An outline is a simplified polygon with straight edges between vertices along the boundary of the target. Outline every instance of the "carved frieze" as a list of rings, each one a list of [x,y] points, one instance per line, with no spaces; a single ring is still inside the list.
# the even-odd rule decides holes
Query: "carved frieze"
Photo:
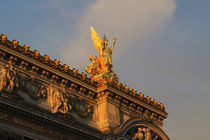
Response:
[[[162,138],[155,132],[150,128],[143,126],[137,126],[132,128],[126,133],[125,137],[132,140],[162,140]]]
[[[77,97],[71,97],[63,84],[62,83],[59,87],[55,88],[56,87],[51,87],[51,92],[48,97],[49,98],[48,100],[51,105],[51,112],[54,113],[59,113],[59,112],[63,114],[71,114],[71,111],[74,111],[79,116],[83,118],[85,118],[92,117],[93,111],[93,106],[87,103],[85,102],[87,101],[82,100]]]
[[[79,116],[83,118],[87,118],[92,117],[94,109],[93,110],[93,106],[87,103],[85,103],[85,101],[77,99],[75,100],[74,101],[73,108],[74,110]]]
[[[19,86],[17,78],[17,74],[16,69],[15,71],[12,65],[4,65],[0,67],[0,92],[12,93],[13,92],[18,89],[16,88]]]
[[[70,113],[70,112],[72,108],[71,102],[70,102],[69,98],[66,97],[66,92],[64,87],[62,86],[61,86],[56,89],[52,91],[52,97],[51,95],[52,101],[51,99],[52,103],[51,102],[52,106],[52,113],[56,113],[59,112],[64,114],[69,113]]]
[[[47,87],[41,84],[40,82],[36,81],[35,77],[32,76],[32,78],[22,77],[19,78],[20,87],[19,90],[21,90],[25,92],[32,98],[36,100],[42,98],[47,98],[48,92],[48,91]]]

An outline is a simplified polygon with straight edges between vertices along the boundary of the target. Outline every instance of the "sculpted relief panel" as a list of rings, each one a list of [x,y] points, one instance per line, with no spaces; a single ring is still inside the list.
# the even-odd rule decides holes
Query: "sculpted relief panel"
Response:
[[[13,90],[16,90],[18,86],[17,76],[17,72],[14,69],[12,65],[4,65],[0,67],[0,92],[3,92],[1,91],[9,93],[13,92]]]
[[[54,89],[49,97],[50,98],[49,100],[51,104],[52,109],[51,112],[54,113],[60,112],[61,113],[65,114],[70,112],[72,108],[71,102],[70,101],[66,96],[66,92],[64,87],[62,86],[61,86],[56,89]]]
[[[40,98],[46,98],[48,93],[47,88],[40,83],[37,82],[33,79],[20,76],[20,74],[14,69],[13,65],[9,64],[11,65],[4,65],[0,67],[0,94],[6,97],[11,98],[20,95],[17,95],[17,91],[19,90],[25,92],[31,97],[36,100]]]
[[[78,99],[79,98],[75,96],[73,97],[69,97],[70,93],[64,85],[65,84],[60,84],[59,86],[55,85],[48,85],[35,78],[35,76],[31,75],[27,75],[20,72],[20,73],[16,71],[11,63],[10,65],[6,65],[0,66],[0,96],[5,97],[9,99],[25,100],[25,101],[38,106],[44,109],[48,110],[53,113],[70,114],[72,110],[73,111],[79,116],[83,118],[91,118],[93,113],[93,106],[87,103],[86,101]]]
[[[93,111],[93,106],[87,103],[83,100],[81,100],[75,97],[70,97],[67,90],[65,89],[64,85],[63,86],[62,84],[58,87],[53,88],[52,86],[48,97],[48,101],[51,106],[51,112],[54,113],[71,114],[71,111],[73,111],[77,113],[77,115],[83,118],[92,117]]]
[[[150,128],[142,126],[137,126],[132,128],[126,133],[125,137],[132,140],[162,140],[160,136]]]
[[[48,94],[48,90],[46,86],[42,85],[41,83],[36,81],[34,77],[30,78],[23,77],[19,77],[19,83],[20,87],[19,89],[25,92],[33,99],[37,100],[41,98],[45,98],[43,99],[47,98]]]

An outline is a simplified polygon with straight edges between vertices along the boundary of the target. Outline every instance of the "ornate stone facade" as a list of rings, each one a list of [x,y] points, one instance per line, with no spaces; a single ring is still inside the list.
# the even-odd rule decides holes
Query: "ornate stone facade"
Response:
[[[18,41],[9,41],[5,35],[1,35],[0,40],[0,129],[0,137],[5,139],[38,140],[111,140],[142,140],[169,140],[168,136],[162,131],[163,121],[167,116],[164,105],[156,101],[150,97],[145,97],[143,93],[138,93],[135,89],[131,89],[127,86],[115,80],[109,79],[106,83],[100,84],[90,78],[84,73],[79,74],[77,69],[69,69],[68,64],[61,65],[59,59],[51,60],[48,55],[41,56],[38,50],[31,51],[29,46],[25,45],[21,46]]]

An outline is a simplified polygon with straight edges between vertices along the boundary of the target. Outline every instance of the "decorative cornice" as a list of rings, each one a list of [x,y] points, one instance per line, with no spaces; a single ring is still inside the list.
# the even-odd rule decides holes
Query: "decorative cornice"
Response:
[[[69,70],[69,66],[66,64],[61,65],[59,60],[55,59],[54,61],[50,60],[49,56],[45,55],[44,56],[40,55],[40,52],[36,50],[33,51],[29,50],[30,47],[26,45],[20,46],[18,43],[14,48],[14,43],[11,41],[7,40],[7,39],[2,41],[2,37],[6,38],[5,37],[5,35],[1,35],[1,40],[0,44],[1,46],[1,50],[6,51],[4,52],[0,52],[0,53],[2,57],[6,55],[6,53],[10,53],[11,55],[9,58],[10,63],[12,63],[20,66],[26,69],[31,69],[31,71],[36,72],[40,72],[37,74],[42,74],[46,76],[50,74],[55,81],[59,80],[60,76],[68,78],[68,79],[76,81],[78,84],[82,84],[89,88],[94,89],[92,90],[96,89],[96,83],[90,80],[92,79],[88,78],[86,74],[82,73],[78,73],[78,70],[74,68]],[[30,66],[30,63],[35,64],[32,66]],[[56,73],[52,76],[51,73]]]
[[[158,114],[164,118],[166,118],[168,114],[165,112],[164,108],[160,102],[158,105],[157,101],[153,100],[152,101],[150,97],[143,97],[145,96],[141,93],[137,94],[136,92],[135,96],[132,96],[127,90],[127,93],[118,89],[115,88],[115,87],[107,85],[103,85],[105,86],[98,88],[97,93],[98,93],[98,97],[97,99],[99,100],[103,98],[106,98],[121,105],[122,106],[127,108],[130,110],[134,110],[132,111],[139,112],[141,115],[141,111],[139,110],[143,110],[140,108],[148,109],[152,112]],[[131,92],[132,94],[132,91]]]
[[[134,89],[131,90],[128,86],[123,84],[119,82],[115,82],[112,80],[108,80],[108,83],[104,84],[103,86],[97,87],[97,83],[87,77],[87,74],[83,73],[79,74],[77,69],[74,68],[69,70],[69,66],[65,64],[61,65],[59,60],[56,59],[52,61],[48,55],[41,56],[39,51],[36,50],[32,51],[30,50],[28,45],[22,45],[24,46],[19,45],[19,42],[15,40],[11,41],[7,40],[7,36],[1,34],[0,47],[0,58],[1,60],[14,65],[18,68],[24,71],[28,71],[46,80],[49,80],[54,83],[58,85],[62,84],[66,86],[70,91],[77,91],[80,95],[84,95],[93,98],[91,99],[96,99],[98,93],[104,90],[108,90],[113,94],[108,96],[117,102],[123,101],[122,104],[124,106],[129,106],[129,109],[133,110],[133,108],[137,108],[138,113],[138,105],[143,106],[157,113],[162,115],[163,117],[167,117],[167,113],[165,112],[165,108],[163,104],[158,102],[150,97],[145,97],[143,93],[139,93]]]

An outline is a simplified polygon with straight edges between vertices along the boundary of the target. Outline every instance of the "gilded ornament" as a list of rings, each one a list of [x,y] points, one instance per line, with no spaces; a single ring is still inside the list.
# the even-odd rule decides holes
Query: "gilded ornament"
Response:
[[[128,93],[129,92],[129,88],[126,84],[124,87],[125,92]]]
[[[78,69],[74,68],[72,69],[73,71],[73,75],[76,76],[77,76],[78,72]]]
[[[36,50],[34,50],[34,56],[36,59],[39,58],[40,52]]]
[[[85,73],[80,74],[82,75],[82,80],[86,80],[87,74]]]
[[[139,97],[142,101],[144,97],[144,94],[141,92],[139,93]]]
[[[108,79],[108,81],[109,85],[113,85],[114,80],[113,79],[112,77]]]
[[[133,96],[135,96],[137,92],[135,89],[132,89],[131,91]]]
[[[63,67],[64,67],[63,71],[66,72],[69,70],[69,66],[66,64],[64,64]]]
[[[163,110],[165,109],[164,104],[160,103],[159,106],[160,104],[160,109]]]
[[[2,34],[1,35],[1,43],[6,43],[7,37],[6,35]]]
[[[157,103],[157,101],[153,99],[153,105],[156,106],[157,106],[158,101]]]
[[[59,60],[55,59],[54,60],[54,66],[57,68],[59,66],[60,62]]]
[[[31,48],[27,45],[23,45],[24,51],[25,54],[29,52],[29,48]]]
[[[146,102],[149,103],[150,103],[151,99],[151,97],[147,96],[146,98]]]
[[[44,55],[44,61],[45,63],[49,63],[50,57],[48,55]]]
[[[12,43],[13,48],[17,49],[17,47],[19,43],[19,41],[15,40],[13,40]]]
[[[121,89],[122,85],[122,83],[118,82],[117,83],[117,88],[120,89]]]
[[[108,47],[108,39],[107,41],[105,34],[102,41],[91,25],[90,31],[91,29],[91,34],[93,42],[94,49],[99,53],[99,57],[95,56],[95,59],[92,54],[89,57],[90,62],[88,66],[84,68],[86,69],[85,70],[89,75],[90,73],[91,78],[95,81],[106,83],[109,78],[111,78],[115,81],[119,80],[116,74],[113,69],[112,60],[112,54],[115,44],[116,39],[114,36],[113,41],[113,45],[110,47]],[[103,80],[104,79],[106,80]]]

